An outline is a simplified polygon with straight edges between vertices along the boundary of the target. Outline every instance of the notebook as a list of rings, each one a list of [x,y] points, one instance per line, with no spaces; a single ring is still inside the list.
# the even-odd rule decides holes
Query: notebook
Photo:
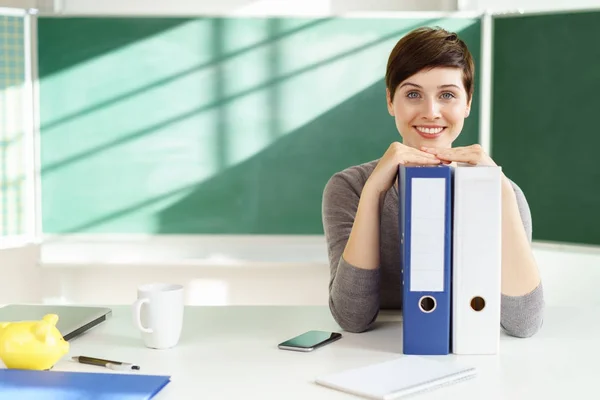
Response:
[[[438,361],[418,356],[407,355],[397,359],[331,374],[317,378],[316,383],[327,387],[370,399],[381,400],[388,400],[395,399],[437,388],[471,378],[476,375],[476,369]]]
[[[166,385],[171,381],[169,376],[135,374],[113,373],[103,373],[52,371],[21,370],[17,369],[0,369],[0,400],[8,399],[31,400],[48,400],[52,399],[71,400],[97,399],[108,400],[141,400],[152,399]]]
[[[57,314],[59,318],[56,327],[59,331],[65,340],[69,341],[104,321],[112,315],[112,311],[110,308],[85,306],[65,305],[25,304],[11,304],[0,308],[0,321],[25,321],[40,320],[47,314]]]

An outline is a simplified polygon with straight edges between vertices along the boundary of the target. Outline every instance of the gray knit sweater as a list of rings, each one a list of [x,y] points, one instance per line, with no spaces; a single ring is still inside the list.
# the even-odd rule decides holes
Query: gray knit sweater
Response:
[[[402,286],[399,248],[398,209],[398,196],[394,185],[385,195],[381,212],[380,235],[380,267],[372,270],[358,268],[345,261],[342,255],[351,231],[361,192],[367,179],[377,164],[378,160],[347,168],[331,177],[324,190],[322,208],[323,225],[327,243],[330,268],[329,305],[332,315],[341,328],[350,332],[362,332],[369,329],[375,320],[380,309],[402,309]],[[510,335],[520,337],[529,337],[538,331],[542,323],[544,307],[542,283],[532,291],[522,296],[507,296],[502,293],[501,304],[501,326]],[[522,221],[530,242],[532,235],[532,226],[530,210],[524,194],[518,186],[511,181],[515,192]]]

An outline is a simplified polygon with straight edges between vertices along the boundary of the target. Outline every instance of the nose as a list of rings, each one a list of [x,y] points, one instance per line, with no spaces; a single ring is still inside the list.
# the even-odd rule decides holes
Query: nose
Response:
[[[424,104],[423,116],[423,119],[432,120],[438,119],[441,117],[440,110],[440,106],[436,100],[436,99],[432,98],[428,98],[423,104]]]

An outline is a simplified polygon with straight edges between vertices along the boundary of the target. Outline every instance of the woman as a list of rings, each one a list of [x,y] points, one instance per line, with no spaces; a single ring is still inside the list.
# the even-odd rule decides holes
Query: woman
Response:
[[[345,169],[331,177],[324,190],[322,214],[330,264],[329,306],[333,316],[343,329],[352,332],[363,332],[371,327],[380,308],[401,309],[402,295],[398,238],[398,194],[394,185],[399,164],[423,165],[444,163],[467,162],[471,164],[496,165],[479,145],[452,148],[452,144],[461,132],[465,118],[469,115],[472,100],[474,67],[472,57],[464,42],[455,34],[442,29],[419,28],[406,35],[396,44],[389,57],[385,78],[387,107],[402,138],[402,143],[393,142],[380,159]],[[518,186],[502,175],[502,232],[501,325],[509,335],[526,338],[537,332],[542,323],[544,304],[542,285],[530,245],[532,235],[531,216],[525,196]]]

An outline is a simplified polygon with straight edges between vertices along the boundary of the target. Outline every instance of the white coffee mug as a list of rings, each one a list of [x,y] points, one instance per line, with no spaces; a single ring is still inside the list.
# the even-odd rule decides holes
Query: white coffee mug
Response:
[[[137,296],[138,298],[133,305],[133,318],[135,326],[141,331],[142,338],[145,345],[150,348],[157,349],[165,349],[173,347],[177,344],[180,338],[183,324],[184,301],[183,286],[175,284],[154,283],[156,284],[149,284],[138,287]]]

